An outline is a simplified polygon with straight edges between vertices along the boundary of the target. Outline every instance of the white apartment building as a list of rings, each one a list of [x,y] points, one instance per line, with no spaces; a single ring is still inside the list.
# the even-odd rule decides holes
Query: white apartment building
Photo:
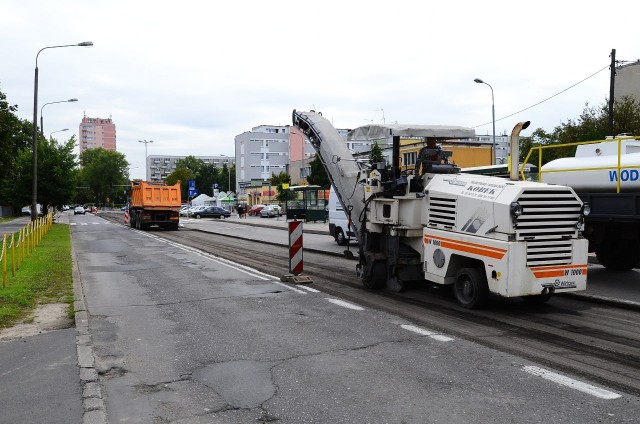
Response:
[[[150,155],[146,159],[146,173],[148,181],[160,181],[165,179],[176,169],[176,165],[178,161],[186,158],[186,156],[151,155]],[[206,165],[211,165],[218,168],[222,168],[225,163],[229,168],[235,164],[235,157],[222,156],[193,156],[197,159],[201,159]]]

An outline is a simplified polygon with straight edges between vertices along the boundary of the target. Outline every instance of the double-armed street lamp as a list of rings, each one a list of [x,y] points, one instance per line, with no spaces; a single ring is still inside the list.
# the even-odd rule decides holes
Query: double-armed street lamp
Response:
[[[149,167],[147,163],[147,156],[148,158],[147,151],[147,146],[149,143],[153,143],[153,140],[139,140],[138,139],[139,143],[144,143],[145,147],[145,177],[146,181],[149,181],[149,177],[148,172]]]
[[[51,138],[54,133],[67,131],[70,129],[66,128],[64,129],[63,129],[51,132],[49,138],[50,140]]]
[[[50,104],[62,103],[67,102],[77,102],[78,100],[77,98],[74,98],[66,100],[51,102],[49,102],[42,105],[40,113],[40,130],[42,135],[44,135],[43,118],[43,111],[44,107]]]
[[[495,132],[495,113],[494,94],[492,86],[486,82],[479,78],[475,78],[474,82],[487,85],[490,87],[492,96],[492,114],[493,132],[493,136],[492,159],[492,165],[496,163],[495,156],[496,145]]]
[[[38,51],[35,62],[34,85],[34,97],[33,120],[32,147],[32,175],[33,173],[32,190],[31,219],[36,220],[38,215],[37,210],[37,147],[38,101],[38,57],[41,52],[47,49],[81,46],[82,47],[89,47],[94,45],[91,41],[87,41],[76,44],[49,46],[43,48]]]

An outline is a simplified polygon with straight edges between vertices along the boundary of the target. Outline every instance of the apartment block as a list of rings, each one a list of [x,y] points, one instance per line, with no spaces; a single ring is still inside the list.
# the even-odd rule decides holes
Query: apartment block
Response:
[[[80,125],[79,126],[79,152],[81,153],[87,149],[100,147],[109,150],[116,150],[116,127],[111,118],[106,119],[102,118],[92,118],[84,116]]]
[[[186,158],[187,156],[150,155],[149,155],[146,160],[146,175],[148,181],[161,181],[165,179],[176,169],[176,165],[178,161]],[[217,168],[222,168],[225,164],[229,167],[235,165],[235,158],[233,157],[220,155],[222,156],[193,156],[197,159],[200,159],[207,165],[213,166]]]

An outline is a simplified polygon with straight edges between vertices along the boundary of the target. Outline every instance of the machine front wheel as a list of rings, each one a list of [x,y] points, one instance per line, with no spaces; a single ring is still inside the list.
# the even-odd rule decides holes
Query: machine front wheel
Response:
[[[489,291],[486,277],[482,271],[476,268],[463,268],[457,273],[454,285],[454,294],[459,304],[465,308],[472,309],[482,307],[488,299]]]

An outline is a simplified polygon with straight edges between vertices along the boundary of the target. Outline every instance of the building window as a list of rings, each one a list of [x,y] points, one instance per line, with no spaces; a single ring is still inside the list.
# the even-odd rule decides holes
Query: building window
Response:
[[[415,165],[416,163],[416,152],[414,151],[414,152],[403,153],[403,165],[408,166]]]

